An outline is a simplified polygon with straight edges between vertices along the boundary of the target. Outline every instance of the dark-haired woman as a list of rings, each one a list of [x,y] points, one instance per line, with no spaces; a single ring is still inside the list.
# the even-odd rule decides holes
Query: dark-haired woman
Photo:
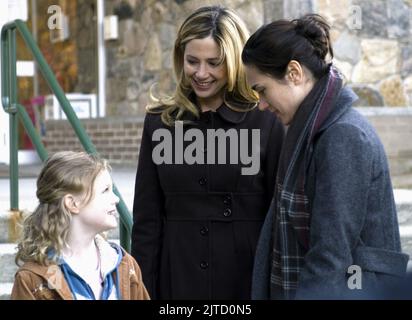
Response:
[[[329,26],[322,16],[311,14],[291,21],[279,20],[264,26],[249,38],[242,53],[249,85],[259,93],[260,99],[259,107],[275,113],[282,122],[289,127],[280,157],[276,183],[275,197],[263,227],[255,259],[252,293],[254,299],[333,298],[367,298],[377,286],[390,283],[396,278],[405,274],[408,257],[401,250],[398,222],[387,161],[383,147],[374,129],[352,106],[357,97],[350,88],[344,86],[341,75],[330,61],[333,56],[329,34]]]

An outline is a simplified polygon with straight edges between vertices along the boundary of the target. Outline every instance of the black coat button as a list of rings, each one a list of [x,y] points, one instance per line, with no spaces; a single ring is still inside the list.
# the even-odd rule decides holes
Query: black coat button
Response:
[[[226,195],[224,198],[223,203],[226,205],[230,205],[231,203],[231,201],[232,199],[230,195]]]
[[[207,185],[206,184],[207,180],[205,179],[207,178],[200,178],[199,181],[198,181],[201,186]]]
[[[208,227],[204,226],[206,227],[202,227],[200,231],[201,235],[205,236],[206,235],[207,235],[209,231]]]
[[[230,217],[232,213],[231,209],[228,208],[224,210],[223,215],[226,217]]]
[[[200,263],[200,267],[203,269],[207,269],[209,265],[208,264],[207,262],[203,261]]]

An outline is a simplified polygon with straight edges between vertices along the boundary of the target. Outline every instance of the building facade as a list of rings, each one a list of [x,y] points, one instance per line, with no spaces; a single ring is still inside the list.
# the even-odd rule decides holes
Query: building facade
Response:
[[[150,88],[157,94],[169,94],[173,92],[172,49],[177,29],[187,15],[202,5],[218,4],[232,8],[244,19],[251,32],[263,24],[280,18],[296,18],[307,12],[315,12],[325,16],[332,25],[332,38],[335,55],[334,61],[344,74],[347,82],[359,96],[358,107],[378,107],[386,111],[369,113],[369,118],[378,130],[391,160],[391,170],[396,173],[412,170],[412,131],[411,127],[412,85],[412,0],[153,0],[31,0],[28,24],[32,27],[41,49],[65,92],[96,97],[95,113],[83,116],[81,120],[100,153],[113,163],[126,164],[136,164],[143,121]],[[54,115],[49,115],[44,121],[44,141],[51,152],[64,149],[81,149],[67,122]],[[20,90],[27,100],[32,96],[47,96],[51,93],[39,75],[35,80],[20,79]],[[67,20],[68,37],[55,35],[48,24],[54,12],[49,10],[51,5],[57,5]],[[103,29],[103,19],[114,15],[118,21]],[[108,30],[111,35],[104,35]]]

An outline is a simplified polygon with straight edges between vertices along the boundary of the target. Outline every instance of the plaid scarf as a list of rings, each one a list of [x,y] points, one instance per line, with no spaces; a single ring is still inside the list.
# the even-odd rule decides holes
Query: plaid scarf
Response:
[[[298,109],[289,128],[281,153],[276,181],[275,196],[275,213],[272,237],[273,241],[270,294],[272,299],[293,299],[298,285],[298,279],[300,271],[304,263],[304,257],[309,247],[310,217],[310,203],[305,191],[305,178],[307,166],[312,155],[314,137],[330,114],[336,102],[343,83],[341,75],[332,65],[328,74],[319,79],[311,91],[304,100]]]

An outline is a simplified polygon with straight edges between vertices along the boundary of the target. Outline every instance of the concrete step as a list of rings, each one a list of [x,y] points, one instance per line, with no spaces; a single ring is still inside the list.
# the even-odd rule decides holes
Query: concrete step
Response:
[[[0,283],[12,283],[14,280],[14,275],[18,268],[14,261],[15,255],[17,251],[16,248],[16,244],[11,243],[0,244]]]
[[[21,233],[21,228],[24,217],[29,213],[26,211],[12,211],[6,210],[8,211],[0,211],[0,243],[12,243],[17,242],[19,237]]]
[[[408,173],[406,173],[402,175],[398,176],[393,176],[392,179],[392,183],[394,188],[401,189],[412,189],[412,172]]]
[[[17,271],[17,267],[14,261],[16,244],[0,244],[0,300],[9,300],[13,284],[15,272]],[[412,237],[403,237],[402,240],[402,245],[404,252],[409,254],[412,258]],[[412,260],[409,260],[407,268],[407,273],[412,273]],[[114,238],[113,242],[119,244],[119,240]]]
[[[403,155],[395,157],[389,157],[390,170],[391,174],[392,181],[395,188],[412,188],[412,182],[411,178],[412,172],[412,155],[411,150],[406,150],[408,151],[404,151]]]
[[[22,226],[23,221],[26,216],[30,214],[30,212],[26,210],[20,211],[0,211],[0,243],[13,243],[18,242],[19,238],[21,234]],[[108,239],[119,239],[119,228],[115,228],[107,232]]]
[[[21,208],[33,208],[29,210],[25,209],[19,212],[13,212],[0,208],[0,243],[7,243],[16,242],[19,236],[23,219],[27,215],[34,210],[33,204],[30,206]],[[401,227],[404,226],[412,225],[412,190],[406,189],[395,189],[394,194],[397,210],[399,223]],[[119,239],[119,228],[108,231],[108,239]]]
[[[18,268],[18,267],[15,263],[15,255],[17,251],[16,244],[14,243],[0,244],[0,283],[14,282],[14,276]],[[109,239],[109,241],[119,244],[119,239]]]
[[[12,292],[13,283],[0,283],[0,300],[9,300],[10,298],[11,290]]]
[[[401,236],[401,241],[402,251],[410,256],[411,261],[412,259],[412,236],[410,233],[412,227],[408,226],[409,227],[402,227],[400,228]]]
[[[412,225],[412,190],[408,189],[395,189],[394,194],[397,209],[398,219],[400,226],[407,225]]]

